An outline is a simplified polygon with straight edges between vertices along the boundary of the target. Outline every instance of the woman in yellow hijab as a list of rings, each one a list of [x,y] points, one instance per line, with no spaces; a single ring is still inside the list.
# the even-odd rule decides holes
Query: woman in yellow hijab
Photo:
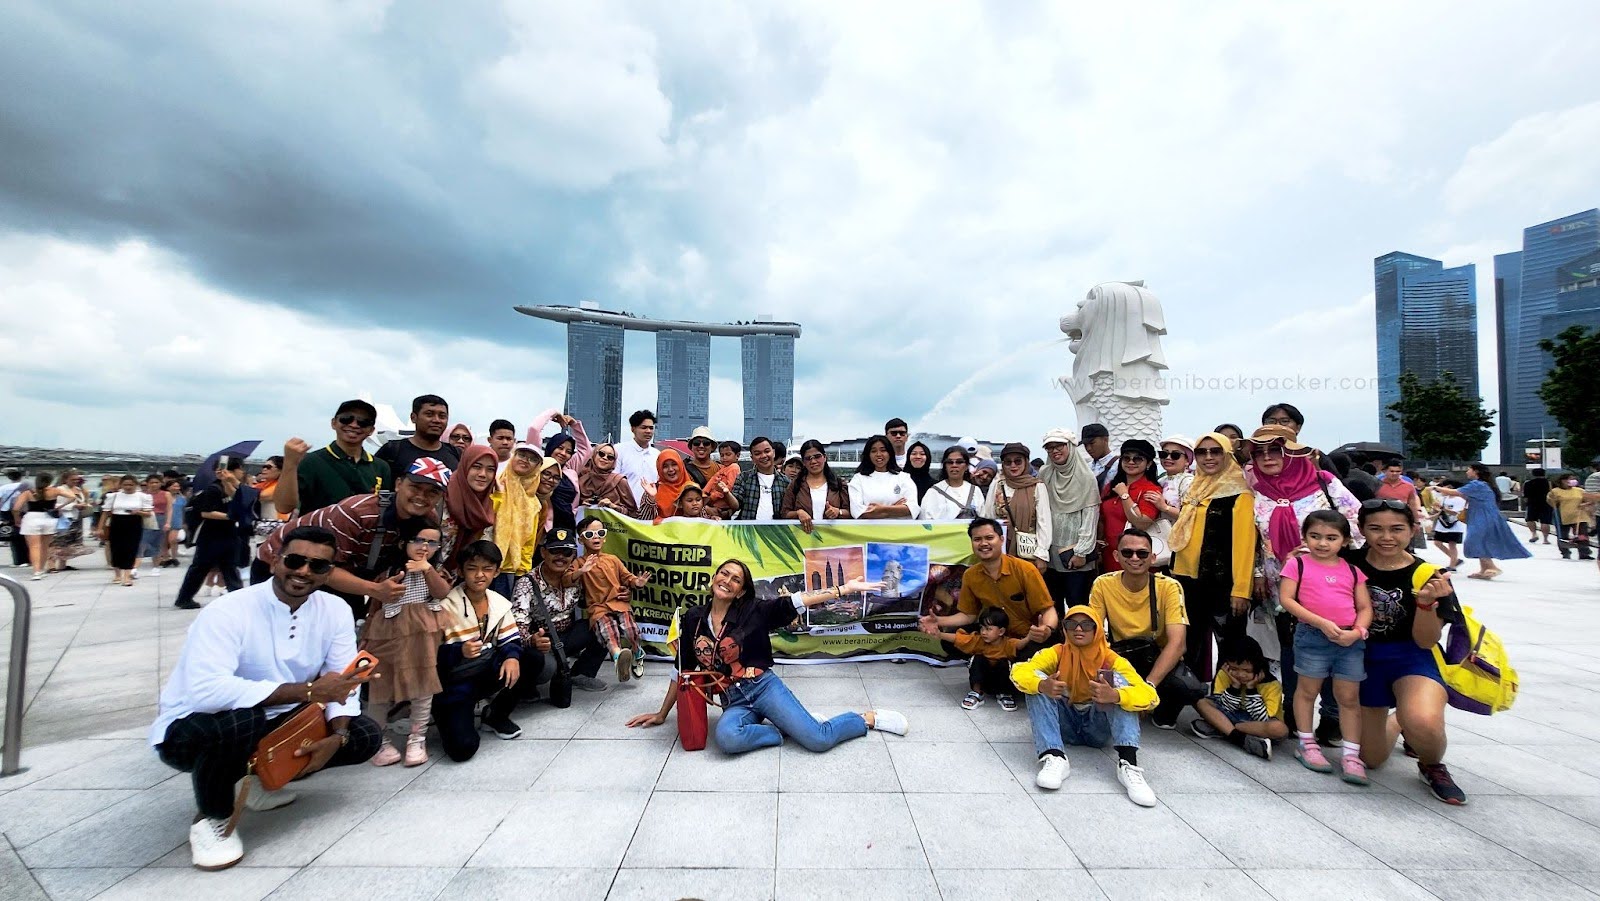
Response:
[[[501,477],[500,488],[492,497],[495,510],[493,541],[502,553],[501,578],[495,582],[506,582],[504,592],[497,584],[494,589],[509,598],[511,577],[530,572],[544,517],[543,505],[538,495],[541,476],[542,455],[535,445],[522,441],[516,446],[510,462]]]
[[[1172,573],[1182,586],[1189,619],[1185,659],[1196,675],[1209,683],[1213,675],[1211,653],[1213,630],[1219,631],[1221,640],[1244,636],[1252,599],[1256,595],[1255,568],[1258,534],[1254,516],[1254,496],[1235,457],[1233,443],[1220,432],[1210,432],[1195,442],[1196,475],[1182,496],[1179,515],[1169,535],[1172,558]]]

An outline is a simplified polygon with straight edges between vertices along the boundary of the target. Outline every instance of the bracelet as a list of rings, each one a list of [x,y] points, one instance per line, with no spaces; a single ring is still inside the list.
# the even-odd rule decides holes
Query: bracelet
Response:
[[[1434,603],[1425,605],[1419,602],[1415,604],[1417,610],[1430,611],[1434,610],[1438,603],[1436,600]]]
[[[348,729],[335,730],[334,735],[340,739],[340,744],[341,748],[345,747],[348,743],[350,735]]]
[[[309,681],[306,684],[306,701],[307,703],[311,702],[312,698],[313,683]]]

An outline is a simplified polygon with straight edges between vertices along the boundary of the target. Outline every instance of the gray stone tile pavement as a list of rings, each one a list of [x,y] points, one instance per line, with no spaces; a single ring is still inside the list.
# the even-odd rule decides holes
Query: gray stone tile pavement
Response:
[[[167,570],[121,589],[87,556],[82,570],[35,583],[23,773],[0,781],[0,899],[453,897],[596,899],[929,898],[1280,899],[1353,898],[1600,898],[1600,681],[1600,580],[1592,566],[1563,562],[1541,545],[1534,560],[1508,562],[1501,582],[1457,581],[1464,599],[1507,640],[1523,681],[1516,709],[1488,719],[1450,711],[1451,765],[1472,804],[1452,809],[1432,800],[1409,762],[1397,756],[1364,790],[1303,769],[1285,753],[1265,763],[1224,744],[1146,729],[1141,757],[1161,805],[1139,810],[1123,797],[1110,752],[1074,749],[1072,776],[1059,793],[1038,792],[1025,713],[960,709],[961,672],[883,663],[782,667],[794,692],[821,717],[878,703],[907,711],[913,728],[906,738],[874,734],[821,755],[790,745],[737,757],[679,749],[672,729],[628,730],[626,717],[658,706],[667,673],[654,662],[646,679],[599,694],[578,693],[571,708],[524,707],[516,715],[525,737],[505,743],[486,735],[478,758],[460,766],[436,756],[423,768],[350,767],[299,783],[297,804],[244,819],[245,860],[230,872],[203,875],[189,867],[186,836],[193,805],[187,778],[162,766],[143,740],[162,680],[176,660],[191,615],[170,607],[182,571]],[[0,631],[0,660],[9,642],[9,620]]]

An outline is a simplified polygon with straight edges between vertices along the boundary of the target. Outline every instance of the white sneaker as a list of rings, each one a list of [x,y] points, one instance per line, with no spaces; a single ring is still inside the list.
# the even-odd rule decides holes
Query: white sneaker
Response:
[[[1117,770],[1117,779],[1126,789],[1129,799],[1137,805],[1144,807],[1154,807],[1156,803],[1156,797],[1144,778],[1142,768],[1119,759]]]
[[[907,717],[902,713],[891,710],[876,710],[874,718],[874,730],[905,736],[908,732],[909,726]]]
[[[140,578],[140,571],[137,567],[130,571],[132,579],[136,580]]]
[[[1064,755],[1046,754],[1039,758],[1039,769],[1035,781],[1038,787],[1048,790],[1058,790],[1070,774],[1070,763]]]
[[[214,871],[229,868],[240,861],[245,853],[238,831],[227,831],[227,820],[203,818],[191,826],[189,839],[194,867],[206,871]]]
[[[257,776],[250,775],[235,785],[236,793],[248,781],[250,790],[245,805],[247,809],[258,812],[278,809],[294,802],[297,798],[297,794],[286,789],[267,791],[261,784]]]

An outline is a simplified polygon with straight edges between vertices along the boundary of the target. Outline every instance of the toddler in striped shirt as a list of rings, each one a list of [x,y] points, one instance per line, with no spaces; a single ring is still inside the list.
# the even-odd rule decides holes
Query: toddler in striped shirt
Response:
[[[1200,717],[1192,722],[1191,731],[1199,737],[1224,739],[1256,757],[1271,760],[1273,740],[1288,737],[1288,731],[1283,719],[1283,689],[1273,674],[1260,646],[1253,638],[1239,637],[1225,642],[1219,650],[1219,666],[1212,693],[1194,704]]]

